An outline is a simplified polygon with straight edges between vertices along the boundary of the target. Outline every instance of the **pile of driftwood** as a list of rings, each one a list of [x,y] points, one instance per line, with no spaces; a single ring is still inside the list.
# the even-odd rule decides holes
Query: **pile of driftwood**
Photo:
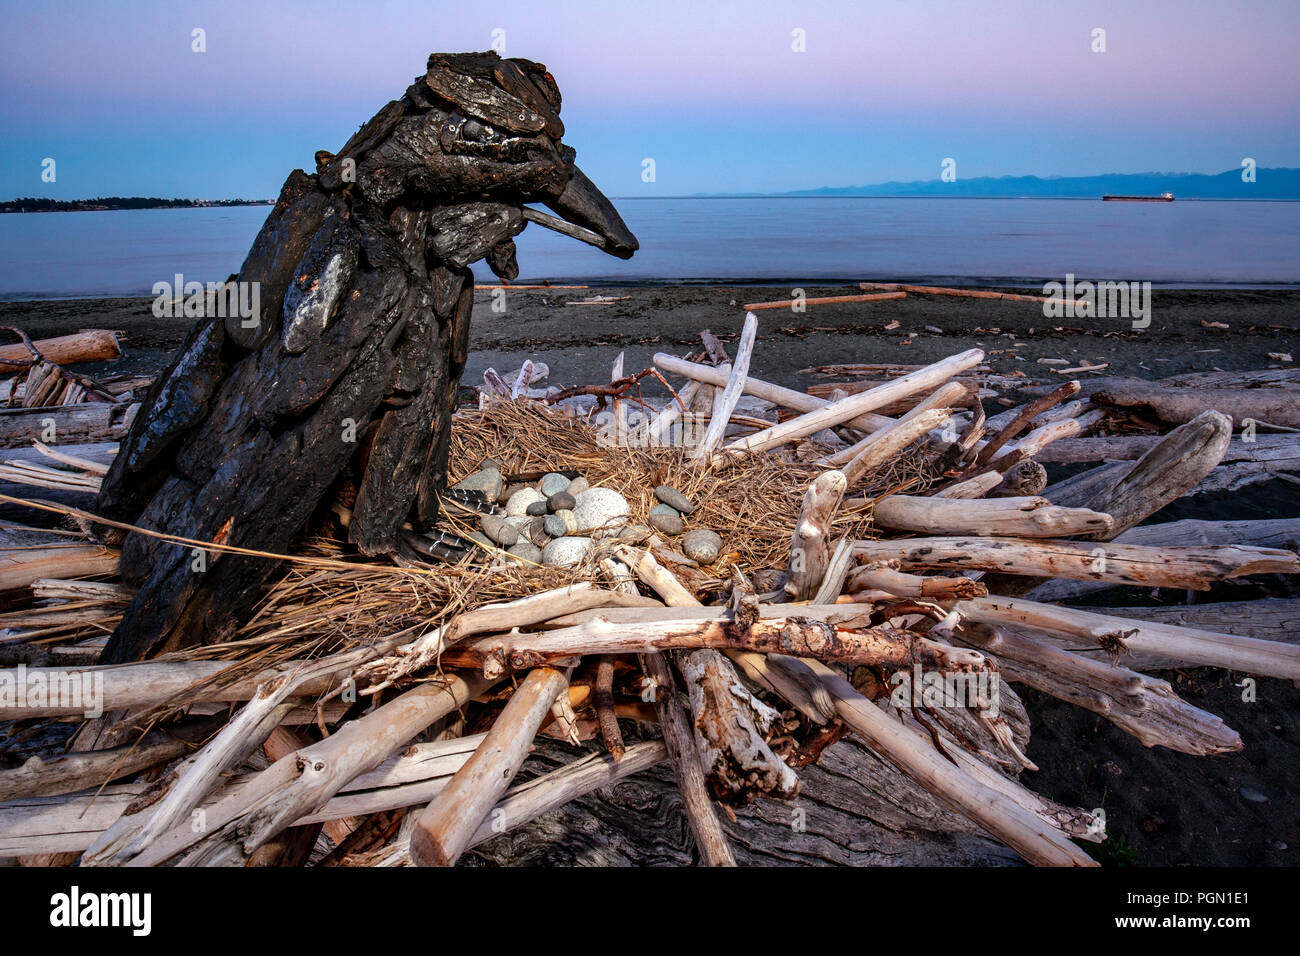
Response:
[[[979,400],[979,349],[861,387],[797,392],[750,375],[757,324],[749,315],[732,358],[711,335],[700,357],[655,356],[655,377],[679,384],[665,403],[649,403],[618,360],[609,384],[545,390],[539,363],[485,379],[479,406],[455,417],[451,478],[463,477],[489,456],[509,475],[572,471],[619,490],[644,523],[657,485],[670,483],[695,501],[691,521],[724,537],[718,560],[701,567],[668,536],[611,528],[576,567],[529,567],[488,548],[451,567],[361,558],[341,545],[342,502],[299,543],[251,621],[229,642],[102,668],[93,663],[132,592],[114,579],[117,557],[83,532],[97,517],[65,501],[2,496],[31,517],[31,527],[8,526],[0,564],[0,755],[0,859],[88,865],[442,865],[596,791],[670,765],[699,861],[733,863],[737,808],[758,840],[802,833],[803,780],[829,758],[865,801],[893,802],[897,829],[980,832],[1038,865],[1091,865],[1079,842],[1105,840],[1105,824],[1091,809],[1062,806],[1021,785],[1029,728],[1011,681],[1093,711],[1147,744],[1207,757],[1241,749],[1242,739],[1218,717],[1188,704],[1149,669],[1189,665],[1300,680],[1300,646],[1251,635],[1270,615],[1220,614],[1201,627],[1192,609],[1086,609],[1053,603],[1117,585],[1203,590],[1239,575],[1300,573],[1295,522],[1140,522],[1245,459],[1235,448],[1267,441],[1268,423],[1236,438],[1230,416],[1205,408],[1173,427],[1068,380],[990,418]],[[93,492],[113,452],[103,445],[39,449],[52,468]],[[572,756],[527,779],[518,776],[531,750],[558,739]],[[163,537],[209,563],[243,548]],[[1043,462],[1091,462],[1098,467],[1051,486]],[[448,532],[473,527],[448,507]]]

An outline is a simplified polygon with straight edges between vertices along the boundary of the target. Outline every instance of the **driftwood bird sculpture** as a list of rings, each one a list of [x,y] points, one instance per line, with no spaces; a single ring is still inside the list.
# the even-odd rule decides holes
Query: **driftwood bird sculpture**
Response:
[[[357,477],[348,539],[363,555],[399,552],[403,525],[430,529],[438,516],[455,395],[466,358],[474,284],[469,264],[482,258],[506,281],[518,276],[513,238],[531,221],[596,245],[614,256],[629,258],[639,245],[607,198],[584,175],[561,140],[560,92],[543,65],[486,54],[431,55],[426,74],[364,124],[338,154],[317,153],[315,174],[293,171],[231,286],[261,306],[255,315],[213,314],[196,322],[171,365],[153,386],[103,483],[97,506],[102,516],[184,538],[282,554],[348,470]],[[122,542],[121,575],[138,590],[102,655],[105,663],[138,660],[166,650],[224,640],[245,621],[275,561],[233,553],[210,553],[133,532]]]

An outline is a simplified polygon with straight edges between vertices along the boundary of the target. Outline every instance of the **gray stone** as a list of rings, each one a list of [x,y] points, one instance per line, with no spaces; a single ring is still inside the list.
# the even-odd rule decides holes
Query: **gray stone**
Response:
[[[497,550],[497,545],[482,532],[477,530],[472,532],[468,535],[469,539],[475,542],[486,549],[493,550]]]
[[[584,477],[580,476],[570,481],[566,490],[570,494],[576,496],[582,492],[590,489],[590,482]]]
[[[542,549],[527,541],[522,541],[508,549],[507,553],[526,562],[534,564],[541,564],[543,555]]]
[[[544,496],[548,497],[562,491],[567,490],[570,480],[564,476],[556,473],[549,473],[544,475],[540,482],[540,488],[541,492]]]
[[[542,564],[553,566],[571,566],[577,564],[585,557],[592,547],[593,542],[590,538],[565,536],[557,538],[549,543],[543,550],[542,557]]]
[[[653,529],[669,536],[676,536],[682,534],[684,530],[684,521],[676,512],[669,509],[672,513],[652,512],[649,517],[649,525]]]
[[[547,506],[551,511],[558,512],[563,510],[572,511],[576,504],[574,496],[567,491],[563,491],[550,496],[546,501]]]
[[[695,529],[685,534],[681,541],[682,550],[685,555],[695,561],[705,564],[713,562],[720,554],[723,542],[719,535],[709,529]]]
[[[504,518],[505,524],[514,529],[521,538],[525,536],[525,528],[531,522],[532,518],[526,515],[520,515],[518,516],[509,516]]]
[[[557,538],[565,536],[568,531],[568,527],[562,515],[552,514],[544,517],[543,521],[546,534],[552,538]]]
[[[545,501],[544,496],[536,488],[525,486],[511,494],[506,503],[506,516],[513,516],[528,514],[527,508],[532,504]]]
[[[490,502],[497,502],[504,488],[504,480],[500,472],[493,467],[475,472],[453,486],[453,488],[466,490],[481,491]]]
[[[548,507],[546,499],[542,498],[539,491],[539,499],[530,503],[525,510],[527,515],[537,517],[541,517],[548,513]]]
[[[575,496],[575,507],[573,511],[578,530],[585,531],[615,527],[625,523],[630,514],[628,503],[624,497],[612,489],[598,487],[589,489]]]
[[[676,509],[669,505],[660,503],[652,507],[650,514],[652,516],[657,514],[662,515],[666,515],[674,517],[681,517],[681,513]]]
[[[1258,791],[1245,787],[1240,787],[1239,792],[1243,798],[1251,802],[1260,803],[1268,803],[1268,797]]]
[[[518,539],[518,532],[505,521],[502,517],[493,515],[486,515],[481,518],[480,525],[481,530],[493,541],[502,546],[507,548],[515,544]]]
[[[681,514],[690,515],[695,509],[694,504],[683,494],[670,486],[662,485],[655,488],[655,496],[661,502],[673,508]]]

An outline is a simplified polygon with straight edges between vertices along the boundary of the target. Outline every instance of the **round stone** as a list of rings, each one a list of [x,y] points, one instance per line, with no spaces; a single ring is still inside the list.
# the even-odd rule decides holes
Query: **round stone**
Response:
[[[591,538],[566,536],[557,538],[549,543],[542,551],[542,563],[551,566],[571,566],[577,564],[587,555],[593,544]]]
[[[544,496],[549,497],[567,489],[569,484],[570,479],[560,474],[554,473],[549,473],[544,475],[540,482],[540,486],[541,492]]]
[[[712,563],[720,554],[723,542],[720,536],[711,530],[703,529],[696,529],[684,534],[681,543],[683,553],[688,557],[703,564]]]
[[[575,496],[574,518],[580,531],[585,531],[615,527],[625,523],[629,516],[629,506],[625,498],[617,492],[611,489],[598,487],[588,489]]]
[[[480,525],[481,530],[493,541],[502,546],[507,548],[514,545],[518,540],[518,531],[509,525],[502,517],[494,515],[486,515],[481,518]]]
[[[660,503],[654,506],[649,513],[653,516],[657,514],[675,517],[681,517],[680,513],[676,509],[669,505]]]
[[[509,516],[504,518],[505,524],[514,529],[521,538],[525,536],[525,528],[533,519],[526,515],[520,515],[518,516]]]
[[[674,511],[670,514],[661,512],[657,513],[652,511],[649,517],[649,525],[653,529],[669,536],[676,536],[682,534],[684,527],[683,519]]]
[[[562,515],[552,514],[544,517],[543,521],[546,534],[552,538],[559,538],[565,536],[568,531],[568,527]]]
[[[536,488],[525,486],[514,492],[508,499],[506,503],[506,516],[515,516],[528,514],[528,507],[534,503],[546,501],[544,497]]]
[[[538,499],[532,502],[526,507],[525,512],[528,516],[541,517],[548,513],[548,507],[546,499],[542,498],[539,491]]]
[[[504,488],[504,480],[500,472],[494,468],[488,468],[473,473],[453,486],[454,489],[476,491],[482,492],[489,502],[497,502]]]
[[[695,509],[694,504],[683,494],[670,486],[662,485],[655,488],[655,496],[661,502],[673,508],[683,515],[690,515]]]
[[[566,533],[573,534],[579,530],[572,510],[564,509],[555,511],[555,515],[563,520],[566,528]]]
[[[590,489],[590,482],[584,477],[580,476],[570,481],[566,490],[570,494],[576,496],[582,492]]]
[[[477,530],[470,533],[468,537],[483,548],[490,550],[496,550],[497,545],[482,532]]]
[[[575,506],[576,502],[574,496],[567,491],[563,491],[550,496],[546,501],[547,506],[551,511],[558,512],[564,510],[571,511]]]
[[[542,549],[529,542],[522,541],[508,549],[507,553],[528,563],[535,564],[541,564],[543,554]]]

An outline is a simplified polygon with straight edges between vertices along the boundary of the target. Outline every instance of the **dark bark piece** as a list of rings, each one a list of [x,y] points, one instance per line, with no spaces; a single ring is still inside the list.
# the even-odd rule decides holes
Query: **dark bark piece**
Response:
[[[99,493],[100,513],[168,535],[274,554],[286,552],[351,465],[358,479],[349,539],[365,554],[402,553],[401,526],[412,519],[420,532],[434,525],[445,476],[451,417],[467,354],[473,298],[472,262],[487,256],[498,275],[517,276],[513,238],[524,227],[523,204],[564,198],[622,256],[636,243],[611,205],[572,165],[573,151],[541,131],[561,131],[544,67],[489,54],[433,56],[423,94],[421,84],[386,105],[349,140],[341,154],[317,153],[318,176],[292,172],[234,282],[257,285],[261,301],[257,315],[202,318],[143,404]],[[252,610],[275,559],[200,549],[133,532],[122,544],[121,574],[139,589],[106,647],[102,660],[115,664],[190,645],[226,641]]]

